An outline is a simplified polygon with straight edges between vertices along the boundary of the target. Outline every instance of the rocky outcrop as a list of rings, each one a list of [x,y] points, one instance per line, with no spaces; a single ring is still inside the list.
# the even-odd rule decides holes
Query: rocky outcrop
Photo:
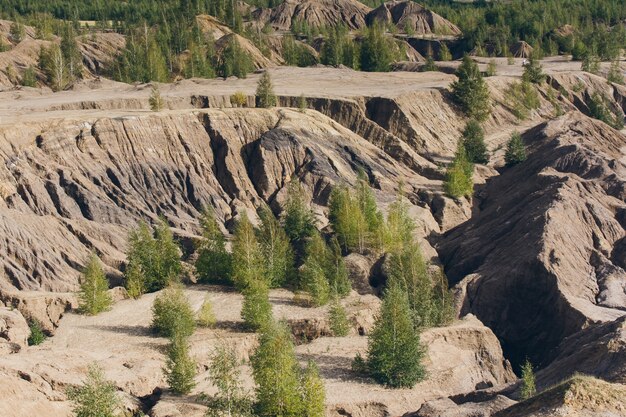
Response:
[[[285,62],[280,56],[275,56],[271,59],[267,57],[249,40],[235,33],[231,33],[226,35],[225,35],[216,41],[215,46],[216,55],[219,60],[223,59],[222,55],[226,47],[234,40],[236,40],[241,48],[249,55],[255,68],[257,69],[274,67]]]
[[[498,411],[509,407],[516,402],[504,396],[498,395],[492,399],[482,402],[475,403],[471,402],[457,404],[449,398],[445,398],[426,402],[417,412],[405,414],[403,417],[490,417]]]
[[[355,0],[287,0],[282,3],[273,9],[269,15],[268,23],[276,30],[290,30],[291,26],[293,22],[305,22],[312,27],[332,27],[343,23],[351,29],[360,29],[366,26],[365,18],[367,14],[371,9],[363,4]]]
[[[24,348],[28,345],[27,341],[30,334],[29,326],[19,310],[0,307],[0,355],[10,353],[15,353]]]
[[[461,30],[455,25],[441,16],[412,1],[400,0],[394,0],[382,4],[367,15],[366,20],[368,25],[372,25],[378,23],[385,25],[394,24],[399,30],[408,31],[417,36],[426,35],[436,35],[459,36],[462,34]]]
[[[621,299],[626,283],[625,266],[617,255],[624,237],[625,189],[626,172],[621,151],[626,141],[623,135],[603,124],[573,112],[541,126],[524,135],[531,155],[524,163],[507,170],[487,183],[476,205],[477,213],[471,220],[446,234],[439,244],[439,253],[450,282],[465,289],[462,313],[473,312],[495,332],[502,342],[506,354],[517,364],[527,356],[536,364],[548,364],[552,358],[551,351],[567,337],[595,322],[610,322],[625,314]]]

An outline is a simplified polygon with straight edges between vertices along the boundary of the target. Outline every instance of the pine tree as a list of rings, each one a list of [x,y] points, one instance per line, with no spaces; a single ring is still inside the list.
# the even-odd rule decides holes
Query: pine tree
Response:
[[[259,415],[270,416],[297,417],[302,415],[299,374],[300,371],[290,330],[285,324],[273,322],[261,335],[258,348],[251,359],[254,379],[256,383],[256,396]]]
[[[527,159],[526,152],[524,144],[521,136],[518,132],[514,132],[511,137],[507,144],[505,156],[505,161],[507,166],[512,166],[522,162]]]
[[[484,164],[488,163],[489,157],[486,145],[484,141],[484,132],[478,121],[471,119],[466,125],[466,126],[462,133],[462,142],[468,159],[470,163]]]
[[[421,67],[421,71],[426,72],[438,71],[438,68],[433,59],[431,55],[427,56],[425,64]]]
[[[452,60],[452,56],[449,49],[445,43],[442,43],[439,52],[439,60],[442,61],[450,61]]]
[[[226,249],[226,240],[219,227],[213,211],[209,209],[204,209],[200,222],[202,229],[202,240],[196,242],[196,248],[198,255],[195,266],[200,281],[207,283],[230,283],[232,272],[232,256]]]
[[[288,187],[287,199],[284,212],[283,225],[286,233],[295,251],[297,260],[301,260],[304,254],[305,244],[307,240],[317,232],[315,225],[315,219],[310,207],[305,201],[304,191],[301,185],[298,181],[292,181]]]
[[[241,316],[247,329],[251,331],[257,331],[262,330],[269,325],[272,320],[272,307],[269,301],[269,291],[267,286],[264,281],[255,280],[250,282],[247,287],[243,290],[244,299],[241,312]]]
[[[446,173],[446,177],[444,183],[444,189],[447,195],[453,198],[457,199],[465,196],[470,197],[473,193],[473,165],[468,159],[463,144],[459,143],[458,148],[453,161],[448,167]]]
[[[270,75],[267,69],[262,75],[257,85],[256,96],[256,107],[267,108],[275,107],[277,104],[277,98],[273,91],[273,87]]]
[[[163,370],[168,384],[173,393],[180,395],[189,393],[195,386],[196,365],[189,353],[189,343],[186,335],[177,329],[175,329],[171,337],[167,352],[166,364]]]
[[[623,73],[618,60],[616,60],[611,63],[607,77],[608,82],[624,85],[625,83]]]
[[[341,298],[348,296],[352,290],[352,286],[344,260],[341,251],[341,249],[336,237],[332,237],[329,246],[328,244],[327,259],[325,269],[331,292]]]
[[[348,335],[350,328],[350,324],[348,320],[346,311],[339,301],[338,297],[335,297],[329,308],[328,315],[330,328],[334,337],[343,337]]]
[[[237,288],[242,289],[248,286],[251,282],[268,279],[265,273],[263,254],[259,245],[254,228],[246,214],[243,214],[236,227],[232,248],[232,262],[233,266],[232,277],[234,283]]]
[[[380,312],[376,319],[374,328],[368,339],[367,367],[372,377],[380,383],[394,388],[405,387],[410,388],[425,377],[425,370],[421,362],[424,355],[424,351],[420,344],[419,334],[414,327],[407,295],[398,285],[391,285],[385,292]]]
[[[288,237],[278,221],[271,211],[266,207],[259,209],[259,217],[261,221],[260,227],[258,231],[258,237],[263,258],[265,261],[265,278],[271,288],[282,286],[289,281],[294,273],[294,254]]]
[[[254,67],[251,57],[241,46],[237,38],[233,36],[229,41],[227,45],[222,52],[221,63],[219,72],[222,77],[227,78],[231,76],[235,76],[239,78],[246,78],[247,74],[253,71]]]
[[[524,400],[528,399],[532,397],[536,394],[536,389],[535,378],[532,365],[527,359],[522,368],[522,375],[521,398]]]
[[[164,107],[164,101],[160,93],[158,86],[154,85],[151,90],[151,94],[149,98],[149,103],[150,109],[154,112],[160,112]]]
[[[300,275],[300,288],[307,292],[311,297],[312,303],[317,306],[325,305],[330,300],[331,288],[329,281],[328,261],[330,256],[329,250],[324,240],[318,232],[314,234],[308,243],[306,249],[306,256],[305,261],[301,268]]]
[[[215,327],[217,321],[214,313],[212,304],[210,298],[206,296],[200,309],[198,313],[197,322],[199,326],[204,327],[210,328]]]
[[[454,99],[466,115],[479,121],[485,121],[491,112],[491,107],[489,90],[484,80],[476,63],[470,57],[466,55],[463,60],[456,73],[458,80],[452,83],[452,93]]]
[[[304,372],[301,379],[302,394],[301,415],[303,417],[325,417],[325,388],[319,374],[319,369],[314,361],[309,361],[307,367]]]
[[[361,53],[361,68],[363,71],[376,72],[386,72],[390,70],[393,61],[400,57],[400,52],[392,37],[386,37],[382,26],[375,24],[368,28],[362,40]]]
[[[175,333],[179,333],[184,337],[190,336],[194,332],[196,325],[195,314],[190,304],[181,287],[177,286],[171,286],[162,291],[155,299],[152,308],[153,319],[152,322],[152,327],[157,334],[164,337],[172,337]]]
[[[81,280],[79,298],[80,299],[79,306],[80,310],[85,314],[94,315],[109,309],[112,303],[112,299],[108,292],[108,281],[101,266],[100,261],[96,254],[92,253],[89,258],[88,262],[83,272]]]
[[[546,76],[543,72],[543,68],[537,59],[531,54],[527,63],[524,67],[523,80],[536,84],[541,84],[545,80]]]
[[[74,404],[73,411],[77,417],[115,417],[122,406],[118,397],[117,397],[115,385],[111,382],[106,380],[102,369],[95,364],[91,364],[88,369],[87,377],[81,386],[70,388],[67,393],[69,398]]]
[[[27,342],[29,346],[34,346],[39,345],[45,341],[47,337],[42,328],[41,324],[37,319],[31,319],[28,321],[30,333]]]
[[[224,344],[219,344],[212,355],[209,367],[209,373],[211,382],[217,387],[217,392],[208,402],[207,417],[253,417],[252,402],[246,393],[242,388],[241,375],[239,368],[240,363],[234,350],[225,346]]]

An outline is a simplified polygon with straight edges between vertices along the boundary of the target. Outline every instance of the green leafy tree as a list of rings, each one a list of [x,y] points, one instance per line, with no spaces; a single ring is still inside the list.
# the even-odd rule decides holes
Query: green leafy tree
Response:
[[[170,343],[168,347],[167,354],[166,364],[163,370],[168,384],[173,393],[180,395],[189,393],[196,385],[194,380],[196,373],[196,364],[189,354],[189,346],[188,337],[185,333],[175,329],[170,339]]]
[[[259,245],[254,228],[245,213],[241,218],[236,227],[232,248],[233,269],[232,274],[233,281],[237,288],[242,289],[248,286],[251,282],[261,280],[266,280],[263,254]]]
[[[598,74],[600,67],[600,63],[599,59],[595,54],[587,53],[584,57],[581,66],[581,70],[593,74]]]
[[[611,63],[607,77],[607,80],[612,83],[623,85],[625,84],[624,76],[621,67],[619,61],[616,60]]]
[[[464,196],[470,197],[473,193],[473,164],[468,160],[465,149],[462,143],[460,143],[452,163],[448,166],[444,183],[444,190],[448,196],[458,199]]]
[[[28,321],[30,333],[27,341],[29,346],[34,346],[39,345],[45,341],[47,337],[43,330],[40,321],[33,319],[31,319]]]
[[[132,298],[136,299],[145,293],[145,278],[141,265],[137,262],[132,262],[127,264],[126,269],[124,272],[125,276],[125,284],[127,291],[128,295]]]
[[[325,305],[329,301],[331,293],[331,288],[323,267],[320,263],[312,259],[308,259],[301,268],[300,276],[301,288],[310,295],[312,304],[318,306]]]
[[[83,272],[81,279],[79,297],[79,310],[86,314],[94,315],[107,310],[111,307],[112,301],[111,297],[108,292],[109,284],[103,270],[99,259],[95,253],[92,253]]]
[[[531,54],[528,61],[524,66],[523,80],[527,81],[534,84],[541,84],[545,80],[546,76],[543,72],[543,68],[538,60]]]
[[[209,370],[210,381],[217,387],[217,393],[209,399],[208,404],[207,417],[253,417],[252,401],[242,387],[241,374],[239,367],[240,363],[234,350],[225,346],[224,344],[219,344],[212,355]]]
[[[273,90],[273,86],[269,72],[265,71],[262,75],[257,85],[256,96],[256,107],[267,108],[275,107],[277,104],[277,98]]]
[[[153,86],[151,90],[151,94],[149,98],[149,103],[150,109],[154,112],[160,112],[164,107],[164,101],[160,93],[160,90],[157,85]]]
[[[269,291],[267,286],[264,281],[254,280],[249,283],[247,287],[243,291],[244,299],[241,312],[241,316],[247,329],[251,331],[258,331],[267,327],[272,320],[272,307],[269,300]]]
[[[211,328],[216,326],[217,322],[215,315],[213,311],[213,307],[209,297],[206,296],[200,309],[198,313],[197,322],[199,326],[204,327]]]
[[[477,64],[467,55],[463,59],[462,63],[458,68],[456,74],[459,79],[451,84],[452,94],[455,101],[466,115],[479,121],[485,121],[491,112],[491,107],[489,90],[482,76]]]
[[[385,228],[385,250],[389,252],[398,251],[413,242],[413,233],[416,227],[414,222],[409,213],[409,207],[401,193],[399,193],[396,200],[389,206]]]
[[[301,260],[303,258],[306,241],[317,232],[314,215],[310,207],[305,200],[304,191],[301,184],[297,181],[293,181],[288,185],[287,199],[284,212],[283,222],[283,226],[295,252],[297,260]]]
[[[270,287],[278,287],[284,285],[291,278],[294,273],[294,254],[289,239],[286,234],[280,223],[273,214],[266,206],[259,210],[259,216],[261,223],[258,232],[258,238],[260,245],[262,255],[265,262],[265,278]]]
[[[204,209],[200,222],[202,229],[202,239],[196,242],[196,248],[198,255],[195,266],[200,281],[210,283],[227,283],[231,282],[232,268],[232,259],[231,255],[226,249],[226,240],[218,224],[213,211],[209,209]]]
[[[328,315],[330,327],[334,337],[343,337],[348,335],[350,329],[350,325],[345,308],[342,306],[337,297],[335,297],[332,302],[329,308]]]
[[[368,339],[367,364],[366,365],[372,377],[379,383],[396,388],[405,387],[410,388],[425,377],[425,370],[422,364],[424,351],[421,345],[418,331],[414,328],[411,311],[407,295],[398,285],[392,285],[386,289],[380,312],[376,319],[374,328]]]
[[[22,41],[25,37],[26,34],[24,25],[18,22],[12,22],[10,26],[9,31],[11,38],[14,43],[18,43]]]
[[[524,161],[527,157],[524,143],[521,136],[518,132],[514,132],[511,137],[507,144],[505,155],[505,161],[507,166],[512,166],[520,163]]]
[[[300,392],[300,371],[290,330],[285,324],[273,322],[261,335],[258,348],[251,359],[254,379],[256,383],[256,396],[259,415],[270,416],[297,417],[302,416],[302,400]]]
[[[157,334],[164,337],[173,337],[176,332],[185,337],[190,336],[194,332],[196,325],[195,314],[190,304],[181,287],[177,286],[172,286],[167,288],[158,295],[154,301],[152,308],[153,319],[152,322],[152,327]]]
[[[114,384],[106,379],[102,369],[95,364],[91,364],[88,369],[87,377],[81,386],[69,388],[67,393],[68,397],[73,403],[73,411],[77,417],[115,417],[122,406],[116,392],[116,388]]]
[[[536,389],[535,378],[532,365],[527,359],[522,368],[522,373],[521,398],[524,400],[528,399],[532,397],[536,394]]]
[[[232,37],[222,52],[221,63],[219,67],[219,72],[222,77],[227,78],[231,76],[235,76],[239,78],[246,78],[247,74],[253,71],[254,67],[252,59],[248,53],[243,49],[236,37]]]
[[[154,232],[156,247],[156,253],[155,262],[153,265],[151,280],[148,281],[148,291],[164,288],[169,284],[178,280],[182,271],[182,266],[180,258],[180,249],[178,245],[175,241],[172,233],[166,221],[162,217],[157,224]]]
[[[26,87],[36,87],[37,85],[37,78],[35,70],[35,68],[31,65],[32,66],[27,67],[22,76],[21,84]]]
[[[462,133],[462,141],[468,160],[472,163],[485,164],[489,161],[489,157],[486,145],[484,139],[484,132],[479,122],[475,120],[471,119],[466,125]]]
[[[379,25],[373,25],[367,29],[362,41],[361,48],[361,68],[363,71],[376,72],[385,72],[389,71],[393,62],[400,57],[400,51],[393,38],[385,36],[383,27]]]
[[[322,380],[319,374],[319,369],[314,361],[309,361],[306,369],[305,369],[301,378],[302,402],[301,406],[302,410],[300,415],[304,417],[325,417],[325,388]]]

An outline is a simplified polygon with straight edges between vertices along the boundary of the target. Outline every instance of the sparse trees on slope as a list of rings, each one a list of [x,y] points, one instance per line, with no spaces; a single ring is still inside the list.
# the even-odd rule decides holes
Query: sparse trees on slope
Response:
[[[484,132],[478,121],[471,119],[467,123],[465,128],[462,133],[462,142],[465,149],[468,160],[472,163],[485,164],[489,161],[489,157],[486,145],[484,141]]]
[[[262,280],[266,280],[263,255],[253,226],[245,213],[241,218],[236,227],[232,248],[232,259],[233,265],[232,278],[234,283],[237,288],[242,289],[246,288],[252,281]]]
[[[106,380],[103,372],[101,368],[95,364],[91,364],[88,369],[87,377],[81,386],[70,388],[68,391],[68,398],[74,403],[73,410],[77,417],[115,417],[120,408],[120,401],[116,394],[116,388],[114,384]]]
[[[273,90],[273,86],[269,72],[265,71],[262,75],[258,83],[256,93],[256,107],[267,108],[275,107],[277,104],[277,98]]]
[[[95,315],[109,309],[112,303],[111,297],[108,292],[108,281],[101,266],[100,261],[96,254],[92,253],[84,270],[81,278],[79,298],[80,300],[79,306],[81,311],[86,314]]]
[[[278,221],[271,211],[266,207],[259,209],[259,217],[261,221],[260,227],[258,231],[258,238],[265,263],[265,277],[270,287],[278,287],[283,285],[290,279],[294,273],[294,254],[288,237]]]
[[[618,84],[623,85],[625,84],[623,73],[618,60],[616,60],[611,63],[607,77],[607,81]]]
[[[208,283],[228,283],[231,281],[232,267],[232,258],[230,253],[226,249],[226,240],[218,225],[213,211],[209,209],[204,209],[200,222],[202,229],[202,239],[196,243],[196,248],[198,253],[198,257],[195,265],[200,281]]]
[[[425,370],[421,362],[424,354],[423,348],[420,344],[419,333],[414,327],[407,295],[398,285],[392,285],[386,289],[380,312],[376,319],[375,326],[369,337],[366,367],[373,378],[380,383],[392,387],[412,387],[425,376]]]
[[[463,60],[456,73],[458,80],[452,83],[452,93],[454,99],[466,115],[479,121],[483,121],[488,117],[491,112],[491,107],[489,90],[481,74],[477,64],[468,56],[466,55]]]
[[[514,132],[511,137],[507,144],[505,155],[505,161],[507,166],[511,166],[523,162],[526,158],[526,152],[524,144],[521,136],[518,132]]]

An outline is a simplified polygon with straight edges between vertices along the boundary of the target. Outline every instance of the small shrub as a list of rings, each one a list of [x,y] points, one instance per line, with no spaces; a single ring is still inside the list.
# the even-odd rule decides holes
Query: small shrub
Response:
[[[166,337],[172,337],[176,332],[186,337],[191,335],[195,329],[196,325],[195,315],[189,302],[184,293],[181,287],[173,286],[166,289],[156,297],[152,309],[153,316],[152,327],[158,335]]]
[[[39,345],[45,341],[47,337],[43,331],[40,322],[34,319],[30,319],[28,323],[29,324],[30,334],[28,338],[28,346],[34,346]]]
[[[230,101],[232,106],[235,107],[246,107],[247,103],[247,95],[240,91],[236,92],[230,96]]]
[[[497,68],[496,61],[492,59],[488,64],[486,74],[488,77],[495,76],[497,71]]]
[[[211,328],[215,326],[217,322],[213,309],[212,304],[208,295],[203,302],[198,314],[197,322],[199,326],[204,327]]]
[[[77,417],[115,417],[120,408],[121,403],[116,393],[116,386],[111,382],[106,380],[103,371],[99,366],[93,364],[89,366],[87,377],[81,386],[70,388],[67,393],[69,399],[74,403],[73,410]]]
[[[600,63],[599,59],[596,55],[592,54],[586,54],[583,59],[581,66],[581,70],[589,73],[596,74],[599,72],[600,67]]]
[[[307,101],[304,95],[305,94],[301,94],[298,99],[298,110],[302,113],[304,113],[306,111],[307,107]]]
[[[524,144],[520,134],[518,132],[514,132],[511,137],[507,144],[507,147],[505,155],[505,161],[507,166],[512,166],[522,162],[526,159],[526,152]]]
[[[521,398],[524,400],[528,399],[532,397],[536,394],[536,389],[535,378],[532,365],[527,359],[522,368],[522,377]]]
[[[154,112],[158,112],[162,110],[164,107],[164,101],[157,86],[153,86],[151,92],[151,94],[149,100],[150,109]]]
[[[619,61],[613,61],[611,64],[607,77],[607,80],[612,83],[621,84],[619,85],[624,85],[625,83],[624,77],[620,66]]]
[[[445,43],[443,43],[439,51],[439,60],[442,61],[450,61],[452,60],[452,56],[449,49]]]

